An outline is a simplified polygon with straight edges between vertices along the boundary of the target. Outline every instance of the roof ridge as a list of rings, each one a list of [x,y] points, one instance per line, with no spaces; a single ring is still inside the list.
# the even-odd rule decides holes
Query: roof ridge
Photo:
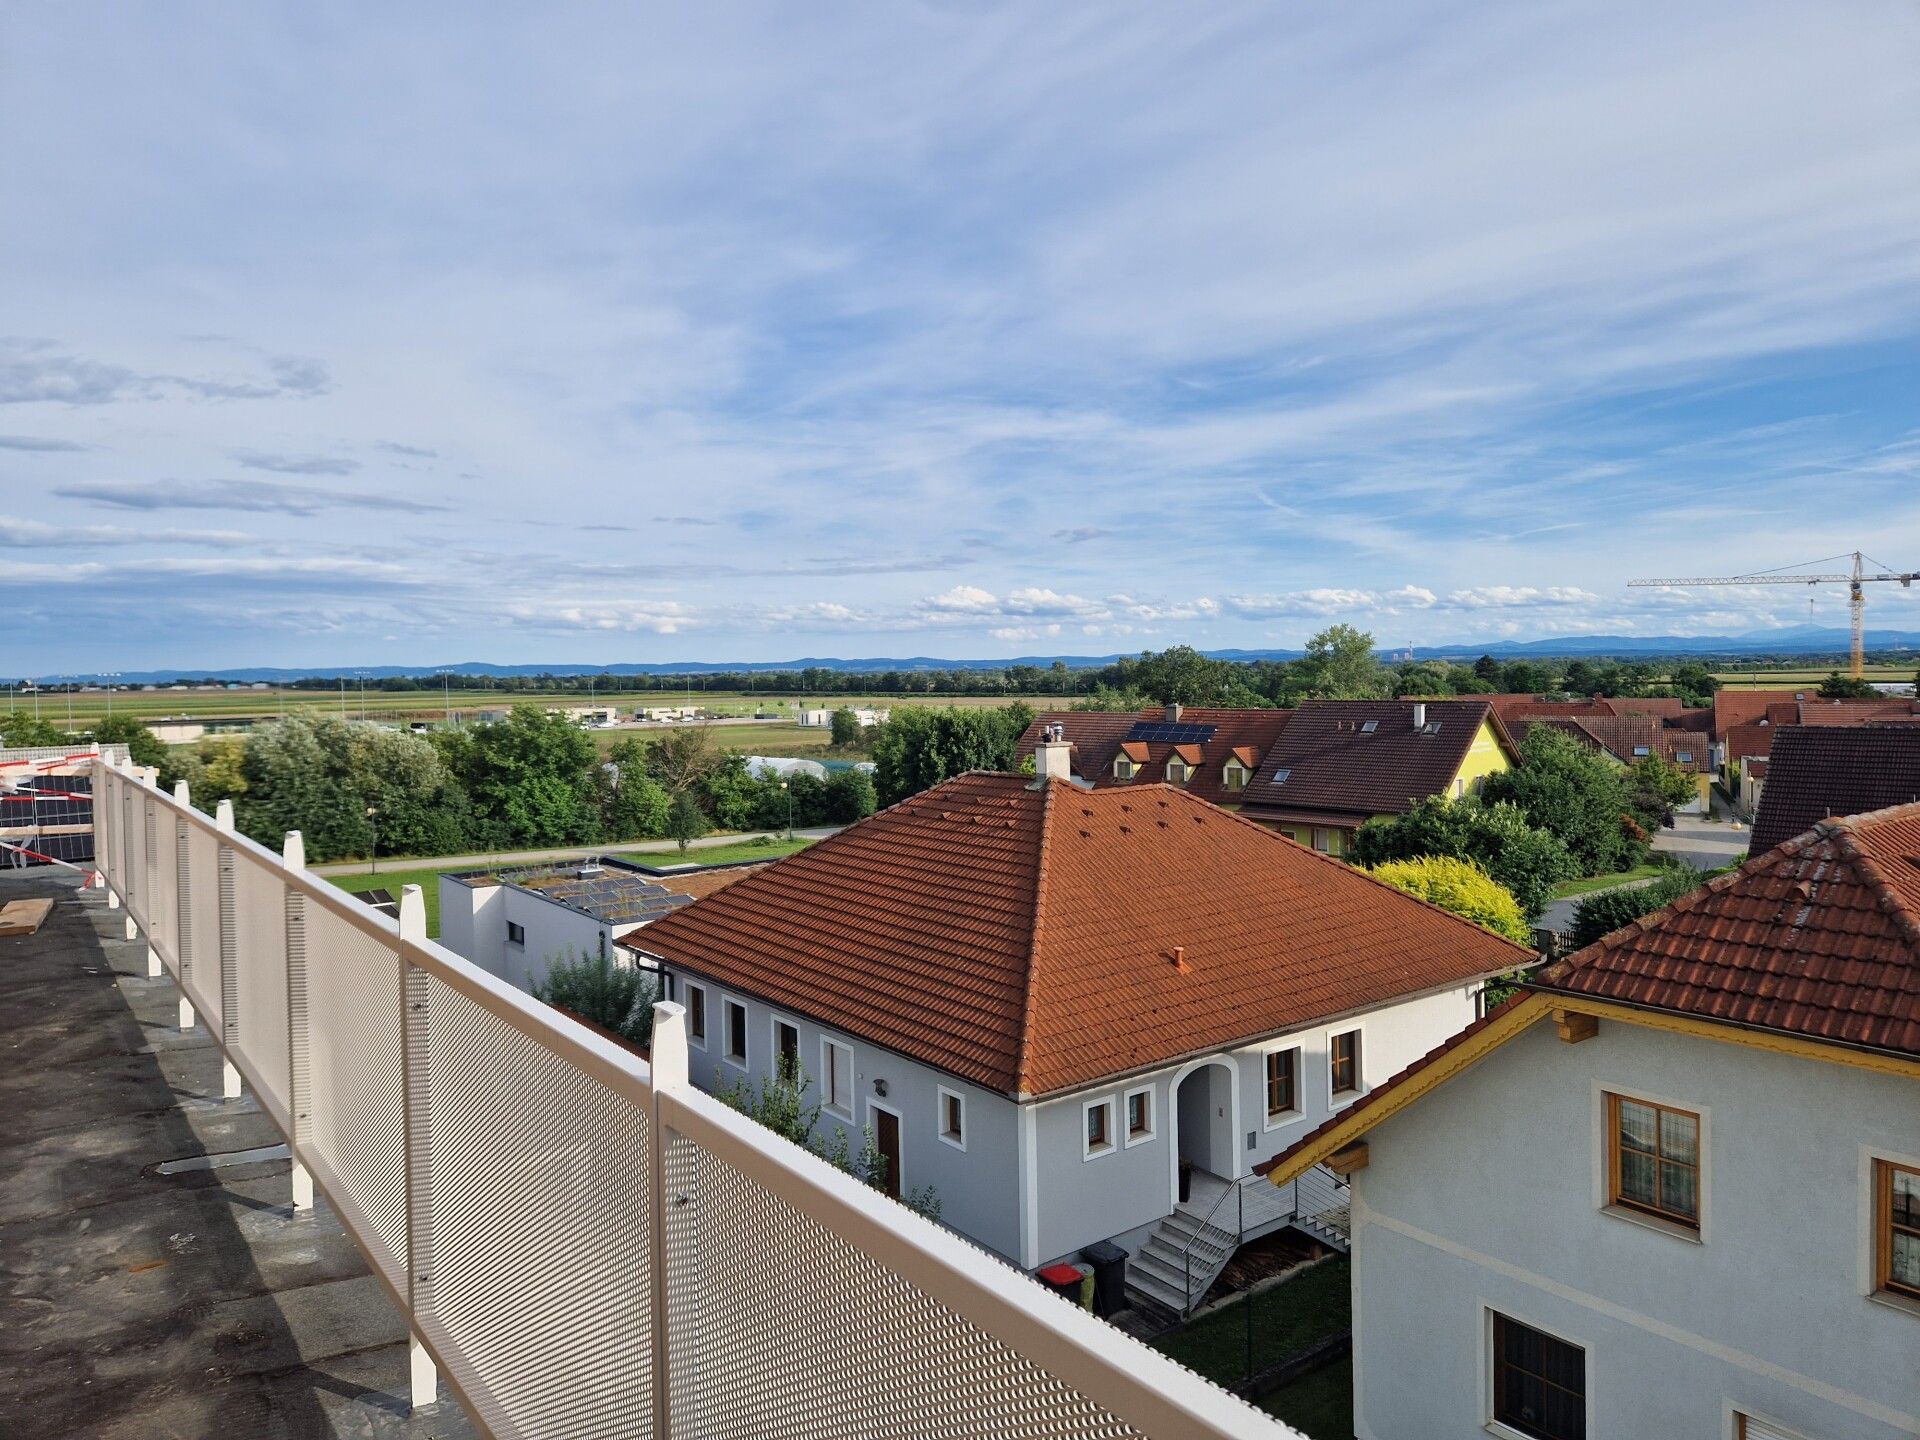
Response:
[[[1029,928],[1020,1023],[1013,1074],[1016,1093],[1032,1094],[1028,1068],[1036,1011],[1036,972],[1038,966],[1054,795],[1057,783],[1071,786],[1071,781],[1050,777],[1042,782],[1039,833],[1033,871],[1032,922]]]
[[[1882,909],[1916,949],[1920,949],[1920,921],[1895,891],[1879,861],[1862,846],[1857,831],[1862,822],[1874,822],[1891,811],[1911,807],[1897,805],[1859,815],[1821,822],[1815,826],[1815,832],[1828,834],[1840,849],[1854,864]]]

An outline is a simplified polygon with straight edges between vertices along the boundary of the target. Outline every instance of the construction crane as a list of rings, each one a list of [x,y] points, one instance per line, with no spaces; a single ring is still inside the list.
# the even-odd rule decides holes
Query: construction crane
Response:
[[[1849,603],[1851,626],[1850,649],[1850,674],[1855,679],[1864,678],[1864,584],[1871,582],[1897,582],[1908,589],[1920,576],[1920,572],[1897,572],[1876,561],[1871,562],[1882,567],[1878,572],[1867,571],[1868,557],[1857,551],[1851,553],[1851,572],[1794,573],[1791,567],[1731,577],[1705,577],[1638,579],[1626,582],[1632,587],[1682,587],[1846,583],[1849,587]],[[1849,559],[1845,554],[1801,564],[1816,565]]]

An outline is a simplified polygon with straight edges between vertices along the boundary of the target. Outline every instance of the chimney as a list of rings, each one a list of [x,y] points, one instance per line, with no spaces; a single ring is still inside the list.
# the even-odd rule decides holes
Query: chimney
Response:
[[[1421,701],[1415,701],[1412,707],[1413,727],[1417,730],[1423,729],[1426,722],[1426,704]]]
[[[1164,718],[1167,723],[1178,723],[1181,719],[1183,708],[1179,701],[1166,704],[1164,711]]]
[[[1071,746],[1065,737],[1063,724],[1055,722],[1045,726],[1034,752],[1036,785],[1042,785],[1054,778],[1065,780],[1070,779],[1070,760]]]

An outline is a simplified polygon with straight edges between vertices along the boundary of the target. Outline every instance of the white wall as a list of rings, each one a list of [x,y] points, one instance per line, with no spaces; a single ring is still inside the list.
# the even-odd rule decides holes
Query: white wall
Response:
[[[1920,1106],[1911,1080],[1605,1021],[1594,1039],[1568,1046],[1542,1023],[1379,1127],[1371,1137],[1369,1167],[1353,1177],[1356,1423],[1361,1440],[1448,1440],[1486,1434],[1487,1307],[1587,1347],[1592,1436],[1730,1438],[1736,1408],[1817,1440],[1886,1440],[1920,1431],[1920,1316],[1865,1298],[1870,1284],[1868,1157],[1920,1157]],[[1703,1229],[1697,1242],[1604,1212],[1599,1094],[1605,1089],[1676,1103],[1704,1114]]]
[[[475,885],[445,874],[439,878],[441,905],[441,943],[483,969],[525,990],[544,976],[550,962],[571,952],[583,959],[611,942],[612,927],[592,917],[509,884]],[[508,923],[522,926],[524,941],[516,942],[509,939]]]

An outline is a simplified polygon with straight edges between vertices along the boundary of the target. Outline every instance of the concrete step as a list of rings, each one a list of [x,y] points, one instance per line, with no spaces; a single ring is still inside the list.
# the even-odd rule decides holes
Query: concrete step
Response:
[[[1174,1239],[1175,1248],[1182,1248],[1190,1241],[1198,1241],[1200,1246],[1227,1253],[1238,1247],[1238,1239],[1234,1233],[1211,1225],[1205,1225],[1176,1213],[1163,1221],[1156,1234]]]
[[[1129,1275],[1139,1274],[1147,1276],[1176,1293],[1180,1293],[1186,1285],[1186,1273],[1183,1263],[1176,1257],[1169,1257],[1165,1252],[1153,1253],[1143,1249],[1129,1264]],[[1194,1278],[1197,1283],[1205,1272],[1196,1268]]]
[[[1130,1267],[1127,1286],[1130,1297],[1164,1311],[1177,1318],[1185,1314],[1185,1303],[1177,1285],[1169,1285],[1158,1279]]]

